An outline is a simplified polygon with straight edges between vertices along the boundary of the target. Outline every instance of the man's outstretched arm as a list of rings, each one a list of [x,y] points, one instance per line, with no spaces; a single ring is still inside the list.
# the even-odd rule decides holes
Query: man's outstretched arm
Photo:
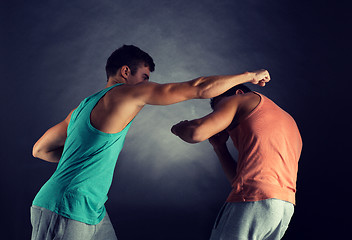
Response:
[[[138,102],[138,105],[142,106],[146,104],[157,105],[167,105],[191,99],[202,99],[211,98],[219,95],[236,85],[249,82],[263,86],[270,80],[270,76],[267,70],[259,70],[252,72],[246,72],[242,74],[234,75],[211,76],[207,77],[201,77],[185,82],[178,83],[160,84],[149,82],[136,85],[137,86],[132,86],[130,90],[126,89]]]
[[[37,158],[50,162],[55,162],[56,164],[60,160],[67,135],[67,129],[73,110],[72,110],[65,120],[47,130],[44,134],[35,144],[32,151],[32,155]]]

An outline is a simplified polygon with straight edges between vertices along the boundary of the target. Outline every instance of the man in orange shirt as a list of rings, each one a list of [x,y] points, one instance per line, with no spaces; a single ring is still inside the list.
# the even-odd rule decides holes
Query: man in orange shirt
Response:
[[[171,131],[185,141],[191,143],[196,143],[209,139],[228,179],[232,186],[232,190],[219,214],[212,231],[211,240],[244,239],[281,239],[287,228],[294,211],[295,198],[298,163],[302,147],[302,140],[296,124],[292,117],[264,95],[254,92],[244,85],[237,85],[221,95],[212,99],[211,104],[214,111],[205,117],[189,121],[182,121],[172,127]],[[226,145],[229,135],[239,153],[237,164],[233,159]]]

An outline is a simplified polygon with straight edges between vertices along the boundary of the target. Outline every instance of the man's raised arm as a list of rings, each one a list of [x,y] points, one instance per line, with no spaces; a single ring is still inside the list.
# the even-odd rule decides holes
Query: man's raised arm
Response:
[[[270,80],[270,76],[267,70],[259,70],[252,72],[247,72],[236,75],[226,75],[218,76],[200,77],[186,82],[161,84],[150,82],[139,84],[131,87],[131,93],[135,99],[138,99],[139,105],[151,104],[152,105],[167,105],[191,99],[202,99],[211,98],[219,95],[236,85],[249,82],[263,86]]]

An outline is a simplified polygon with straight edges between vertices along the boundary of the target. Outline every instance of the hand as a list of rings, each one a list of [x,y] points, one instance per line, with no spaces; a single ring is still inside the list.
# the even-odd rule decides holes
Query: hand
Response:
[[[188,124],[189,121],[187,120],[183,120],[185,121],[181,121],[173,126],[171,129],[171,132],[176,135],[178,135],[178,131],[181,126],[182,128],[182,125],[187,124]]]
[[[227,140],[228,140],[229,136],[228,132],[225,130],[223,131],[218,133],[214,135],[210,138],[209,139],[210,144],[214,145],[212,146],[214,147],[219,146],[225,144],[226,144]]]
[[[258,84],[260,86],[264,87],[266,83],[270,81],[270,76],[268,71],[264,69],[260,69],[262,70],[257,70],[253,72],[254,74],[254,76],[251,82],[254,84]]]

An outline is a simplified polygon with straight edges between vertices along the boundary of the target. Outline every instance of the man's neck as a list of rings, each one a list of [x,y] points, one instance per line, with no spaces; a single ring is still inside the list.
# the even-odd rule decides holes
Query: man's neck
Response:
[[[110,77],[107,83],[105,88],[107,88],[112,86],[116,84],[122,83],[126,83],[125,79],[117,77]]]

